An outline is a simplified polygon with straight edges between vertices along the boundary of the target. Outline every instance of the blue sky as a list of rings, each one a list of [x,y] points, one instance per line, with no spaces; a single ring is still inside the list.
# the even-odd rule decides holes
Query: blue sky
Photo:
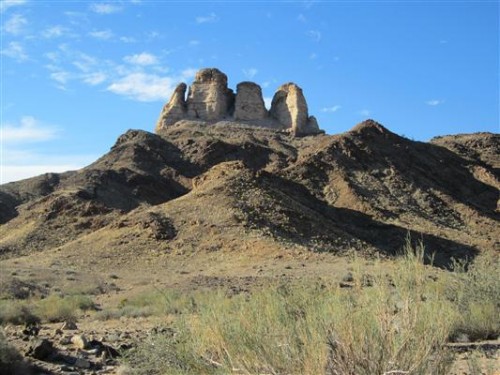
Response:
[[[329,134],[344,132],[364,119],[373,118],[395,132],[413,139],[425,141],[437,135],[483,131],[499,132],[499,1],[206,1],[162,1],[156,0],[77,1],[1,0],[1,27],[1,142],[0,183],[48,172],[79,168],[91,162],[109,150],[119,135],[131,128],[152,131],[162,106],[178,82],[191,82],[197,69],[216,66],[228,75],[230,88],[235,89],[238,82],[249,80],[259,83],[268,102],[280,84],[293,81],[303,88],[311,114],[316,116],[321,127]]]

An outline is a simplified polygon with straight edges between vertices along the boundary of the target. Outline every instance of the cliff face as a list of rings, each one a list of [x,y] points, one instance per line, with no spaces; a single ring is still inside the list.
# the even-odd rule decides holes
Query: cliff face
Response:
[[[250,123],[255,126],[278,129],[287,129],[294,135],[300,136],[321,133],[315,117],[309,116],[306,101],[301,88],[293,83],[288,83],[280,87],[275,94],[269,112],[265,107],[260,86],[252,82],[243,82],[237,85],[237,90],[236,94],[228,87],[226,75],[216,68],[201,69],[196,75],[193,83],[189,88],[186,100],[185,96],[187,85],[182,83],[177,87],[168,103],[164,106],[156,126],[156,132],[176,123],[181,120],[192,120],[210,122],[225,120]]]

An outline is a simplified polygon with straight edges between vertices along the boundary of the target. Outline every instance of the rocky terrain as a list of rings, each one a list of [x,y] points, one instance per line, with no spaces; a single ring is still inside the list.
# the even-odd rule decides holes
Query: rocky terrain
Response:
[[[330,135],[322,134],[314,117],[309,116],[302,90],[296,84],[285,84],[278,89],[268,112],[265,108],[260,87],[250,82],[239,83],[235,95],[227,86],[227,76],[215,69],[205,69],[198,73],[186,96],[187,84],[180,84],[162,111],[154,133],[141,130],[129,130],[119,137],[108,153],[85,168],[60,174],[48,174],[0,186],[0,266],[5,282],[24,272],[39,280],[55,283],[49,276],[58,271],[73,269],[86,280],[117,274],[121,290],[140,290],[146,283],[189,289],[216,285],[223,278],[223,285],[240,285],[243,277],[252,285],[261,278],[319,276],[342,272],[347,254],[357,253],[370,259],[377,257],[390,259],[400,252],[408,236],[415,242],[422,241],[435,265],[446,268],[455,259],[472,259],[479,253],[500,250],[499,238],[500,138],[498,134],[485,133],[438,137],[427,143],[413,141],[397,135],[373,120],[366,120],[343,134]],[[65,358],[69,362],[46,370],[67,373],[100,369],[100,373],[114,373],[113,358],[98,361],[103,352],[117,349],[102,330],[95,333],[93,344],[80,349],[69,341],[58,349],[58,361]],[[45,336],[60,343],[68,334],[48,325]],[[14,328],[6,333],[22,344],[24,335]],[[117,299],[101,296],[104,305]],[[87,361],[75,366],[77,357]]]

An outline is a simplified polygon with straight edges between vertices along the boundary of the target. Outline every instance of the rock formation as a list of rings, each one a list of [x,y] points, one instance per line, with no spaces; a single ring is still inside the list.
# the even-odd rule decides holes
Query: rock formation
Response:
[[[306,101],[301,88],[293,83],[288,83],[280,86],[273,98],[270,111],[270,115],[276,119],[282,124],[290,128],[294,135],[301,135],[314,134],[319,132],[319,128],[316,120],[313,116],[309,117]]]
[[[185,95],[187,87],[186,83],[180,83],[176,88],[169,102],[164,106],[162,111],[157,125],[157,129],[160,128],[175,124],[178,121],[186,118],[187,114],[187,105],[185,99]]]
[[[185,96],[187,85],[183,83],[177,86],[169,102],[164,106],[156,126],[157,132],[181,120],[193,120],[207,122],[214,122],[225,120],[243,122],[256,126],[277,129],[288,129],[293,135],[301,136],[321,133],[316,119],[308,114],[308,108],[301,88],[293,83],[288,83],[280,87],[274,96],[270,112],[265,107],[261,87],[254,82],[243,82],[238,84],[236,96],[228,87],[227,76],[217,69],[213,68],[199,70],[196,75],[193,83],[189,88],[187,100]]]
[[[207,121],[223,119],[229,115],[234,103],[234,94],[232,90],[227,88],[227,75],[214,68],[201,70],[196,74],[195,79],[189,90],[187,102],[187,116],[191,119],[198,119]]]
[[[261,120],[268,117],[268,113],[265,107],[261,87],[253,82],[242,82],[237,85],[237,91],[235,103],[234,119],[238,121]]]

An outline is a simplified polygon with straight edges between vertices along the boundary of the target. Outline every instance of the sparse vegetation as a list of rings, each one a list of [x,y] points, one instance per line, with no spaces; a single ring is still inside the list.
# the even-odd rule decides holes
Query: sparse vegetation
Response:
[[[80,312],[94,309],[95,305],[90,297],[82,295],[67,296],[63,297],[56,295],[51,295],[43,299],[33,299],[20,301],[11,299],[7,300],[0,300],[0,324],[4,324],[8,323],[15,324],[28,324],[42,321],[49,322],[72,321],[76,321]]]
[[[456,323],[453,331],[452,336],[466,335],[472,341],[484,339],[494,339],[500,336],[500,258],[498,254],[490,253],[486,253],[478,258],[466,271],[464,266],[460,264],[456,265],[455,279],[450,284],[449,292],[452,299],[454,300],[459,311],[459,318]]]
[[[174,323],[175,334],[158,334],[151,337],[128,356],[127,361],[137,374],[190,373],[222,374],[229,373],[378,374],[398,370],[413,374],[446,374],[451,364],[452,355],[445,347],[449,337],[458,331],[467,333],[473,338],[484,338],[498,335],[499,316],[498,311],[498,257],[480,256],[467,272],[439,272],[424,264],[424,249],[421,243],[413,248],[408,241],[403,258],[397,259],[391,269],[377,268],[379,273],[369,276],[370,284],[360,262],[354,259],[351,275],[352,288],[345,289],[319,282],[311,282],[300,285],[279,285],[258,291],[249,296],[237,295],[230,298],[222,291],[194,298],[195,309],[177,319]]]

